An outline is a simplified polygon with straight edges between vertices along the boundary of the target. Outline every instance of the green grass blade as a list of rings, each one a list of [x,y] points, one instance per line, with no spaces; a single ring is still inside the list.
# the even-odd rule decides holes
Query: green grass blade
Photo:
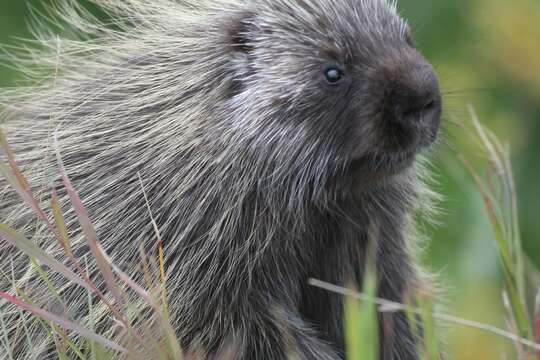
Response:
[[[377,277],[373,271],[368,271],[365,277],[363,286],[366,296],[374,301],[360,301],[350,296],[346,297],[345,308],[345,322],[347,357],[350,360],[379,360],[379,336],[378,315],[377,306],[374,300],[376,296],[377,288]]]
[[[433,300],[431,297],[421,294],[418,297],[418,301],[419,309],[421,313],[422,322],[423,326],[423,333],[425,349],[426,350],[425,357],[426,360],[439,360],[439,342],[437,334],[435,318],[434,317],[434,305]]]
[[[97,234],[92,224],[85,207],[79,195],[73,186],[64,167],[57,145],[55,143],[56,149],[58,166],[59,166],[62,180],[74,209],[88,245],[91,250],[97,265],[104,279],[108,289],[112,295],[118,307],[122,309],[124,301],[122,294],[117,284],[109,262],[106,260],[100,247]]]
[[[53,314],[35,306],[29,304],[7,293],[0,291],[0,297],[22,309],[46,321],[54,323],[66,329],[73,331],[86,338],[95,340],[97,342],[109,348],[119,352],[126,352],[126,349],[112,341],[107,339],[100,335],[92,332],[66,319]]]
[[[53,271],[62,275],[74,283],[88,289],[92,289],[84,280],[79,277],[64,265],[43,251],[32,242],[7,225],[0,223],[0,238],[3,239],[23,252],[30,257],[35,259],[52,269]]]
[[[361,307],[359,301],[351,297],[347,297],[345,305],[345,325],[346,337],[347,359],[352,360],[362,360],[366,359],[364,356],[363,347],[360,340],[360,328],[362,327],[363,321],[361,314]]]

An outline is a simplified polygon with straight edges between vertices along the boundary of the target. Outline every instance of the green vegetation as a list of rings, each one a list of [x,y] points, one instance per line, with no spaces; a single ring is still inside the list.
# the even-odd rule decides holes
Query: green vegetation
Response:
[[[540,351],[540,329],[534,326],[540,322],[539,302],[540,290],[535,300],[536,304],[531,303],[529,295],[536,290],[530,280],[538,277],[538,272],[530,264],[526,271],[523,263],[525,255],[522,251],[516,194],[508,147],[502,144],[496,136],[481,125],[472,107],[470,113],[472,120],[469,126],[463,125],[477,140],[482,154],[487,160],[487,168],[482,172],[475,170],[463,156],[459,157],[476,183],[483,199],[486,214],[490,221],[494,236],[495,247],[499,255],[504,281],[502,295],[506,313],[498,315],[507,317],[507,330],[499,328],[490,323],[481,323],[440,312],[436,306],[436,301],[429,292],[422,291],[416,295],[417,308],[410,304],[396,304],[380,299],[374,299],[371,286],[366,286],[366,294],[360,294],[318,282],[315,285],[348,297],[347,310],[352,326],[347,328],[349,338],[357,339],[372,338],[364,335],[365,329],[376,329],[376,320],[365,310],[377,303],[379,312],[403,310],[408,312],[410,322],[414,325],[416,316],[420,317],[424,330],[423,359],[439,360],[440,344],[445,338],[439,332],[442,325],[448,327],[460,326],[478,332],[488,334],[500,341],[505,341],[515,346],[514,350],[503,353],[507,358],[536,359]],[[362,348],[360,344],[348,341],[348,347],[354,360],[376,360],[376,356]],[[362,307],[350,299],[362,300]],[[368,285],[372,278],[368,276]]]

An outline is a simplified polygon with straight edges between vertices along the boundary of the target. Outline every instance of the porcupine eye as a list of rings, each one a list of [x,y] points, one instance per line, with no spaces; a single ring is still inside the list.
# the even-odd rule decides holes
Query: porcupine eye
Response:
[[[329,67],[325,72],[325,76],[327,81],[332,84],[339,82],[343,77],[344,75],[343,71],[335,67]]]
[[[412,33],[413,32],[409,29],[411,28],[407,28],[405,32],[405,39],[407,43],[410,47],[415,48],[415,42]]]

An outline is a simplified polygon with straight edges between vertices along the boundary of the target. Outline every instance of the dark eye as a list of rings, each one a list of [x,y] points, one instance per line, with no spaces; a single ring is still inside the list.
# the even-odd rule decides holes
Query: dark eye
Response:
[[[343,71],[338,68],[334,67],[329,67],[325,72],[325,76],[328,82],[333,84],[338,82],[342,79],[344,75]]]
[[[415,42],[412,33],[412,31],[408,28],[405,33],[405,39],[408,45],[414,48],[415,46]]]

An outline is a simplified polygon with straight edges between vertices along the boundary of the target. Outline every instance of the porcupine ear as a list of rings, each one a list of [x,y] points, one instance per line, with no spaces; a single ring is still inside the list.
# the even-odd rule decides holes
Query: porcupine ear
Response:
[[[255,18],[255,14],[249,11],[243,11],[236,16],[231,22],[228,31],[228,35],[232,51],[238,53],[242,53],[246,54],[250,53],[253,49],[253,45],[251,42],[251,32],[253,29],[253,22]]]
[[[245,11],[238,14],[229,22],[226,35],[229,44],[232,74],[231,88],[230,96],[232,97],[242,92],[245,85],[245,81],[253,73],[253,69],[252,65],[254,48],[253,39],[255,13]]]

